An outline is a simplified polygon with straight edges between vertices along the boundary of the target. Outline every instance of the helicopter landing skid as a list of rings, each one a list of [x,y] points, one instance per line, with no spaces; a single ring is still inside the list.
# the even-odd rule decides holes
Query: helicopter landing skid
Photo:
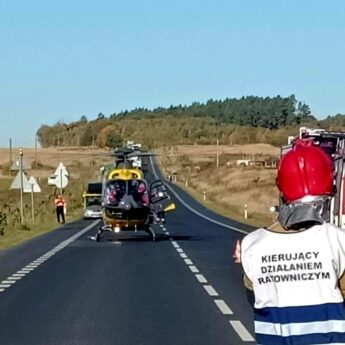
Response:
[[[152,241],[156,242],[154,241],[156,241],[156,236],[155,232],[153,228],[149,226],[146,230],[150,235],[152,239]]]
[[[96,235],[94,236],[90,236],[89,238],[94,241],[99,242],[102,234],[105,231],[113,231],[113,228],[109,225],[104,225],[100,227],[99,228]],[[144,230],[149,234],[154,242],[156,241],[156,234],[154,230],[151,226],[147,226]],[[137,228],[135,228],[135,232],[137,232]]]
[[[112,231],[112,227],[108,225],[104,225],[100,227],[99,228],[95,236],[91,236],[89,237],[90,239],[95,241],[98,242],[100,241],[101,234],[105,231]]]

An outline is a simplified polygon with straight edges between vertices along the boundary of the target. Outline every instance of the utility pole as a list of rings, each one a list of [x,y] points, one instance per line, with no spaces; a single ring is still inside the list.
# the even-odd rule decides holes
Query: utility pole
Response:
[[[37,155],[37,136],[35,136],[35,170],[37,170],[37,158],[38,160]]]
[[[31,206],[32,216],[32,220],[36,219],[35,218],[34,209],[34,184],[31,183]]]
[[[217,143],[216,154],[216,166],[218,169],[219,165],[219,139],[217,139]]]
[[[20,206],[21,224],[25,223],[24,222],[23,207],[23,149],[21,146],[19,150],[20,158]]]
[[[11,172],[12,160],[12,140],[13,139],[9,138],[9,176],[11,176]]]

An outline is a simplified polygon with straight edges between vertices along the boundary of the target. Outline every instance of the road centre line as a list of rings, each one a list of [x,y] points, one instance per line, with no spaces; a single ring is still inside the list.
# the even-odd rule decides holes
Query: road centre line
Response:
[[[179,248],[176,248],[177,252],[179,253],[183,253],[183,249]]]
[[[249,234],[249,232],[223,223],[215,220],[209,217],[204,215],[196,210],[185,202],[171,186],[167,182],[165,185],[181,203],[183,205],[189,210],[195,214],[213,223],[226,228],[245,234]],[[235,331],[244,342],[254,342],[255,340],[254,338],[246,328],[241,321],[237,320],[230,320],[229,322]],[[206,278],[201,274],[194,274],[200,283],[207,282]],[[153,173],[157,179],[158,175],[154,166],[153,161],[151,156],[149,158],[153,172]],[[190,270],[194,273],[200,273],[196,266],[192,266],[188,266]],[[215,300],[215,302],[220,310],[220,305],[222,305],[222,309],[224,306],[219,299],[217,303]],[[177,243],[170,238],[170,240],[174,247],[176,248],[180,247],[175,247],[175,243],[177,246]],[[227,310],[226,308],[223,310]]]
[[[210,285],[203,285],[203,286],[207,293],[211,296],[218,296],[218,294],[214,288]]]
[[[229,323],[244,343],[245,342],[254,342],[255,340],[254,338],[240,320],[230,320]],[[223,299],[213,299],[216,305],[223,315],[233,315],[233,312]],[[198,268],[194,265],[188,265],[189,269],[193,272],[198,281],[202,284],[207,283],[207,279],[201,274],[199,272]],[[219,296],[218,292],[214,289],[212,285],[202,285],[210,297],[215,297]],[[175,241],[171,241],[172,244],[179,253],[179,248],[183,251],[180,247]],[[185,263],[192,263],[191,259],[184,259]],[[185,255],[180,253],[180,256]]]
[[[14,284],[18,280],[22,278],[34,270],[38,267],[44,262],[63,249],[69,244],[71,243],[94,227],[100,220],[96,220],[83,229],[78,232],[72,236],[68,239],[60,243],[55,247],[31,263],[27,265],[23,268],[19,270],[9,277],[4,281],[0,283],[0,292],[3,292]]]
[[[251,335],[241,321],[237,320],[231,320],[229,321],[231,325],[240,337],[244,342],[251,342],[255,341],[254,337]]]
[[[180,253],[180,257],[184,259],[188,258],[188,256],[184,253]]]
[[[229,307],[225,302],[224,300],[214,300],[215,303],[220,310],[224,315],[233,315],[233,313],[231,309]]]
[[[205,283],[209,282],[207,280],[204,276],[205,275],[199,274],[195,274],[195,276],[200,283]]]
[[[188,266],[190,270],[194,273],[199,273],[199,269],[194,265],[190,265],[192,266]]]
[[[189,259],[184,259],[184,262],[188,265],[193,265],[193,262]]]
[[[237,320],[230,320],[229,322],[233,329],[239,336],[243,342],[251,342],[256,341],[246,328],[241,321]],[[223,315],[233,315],[233,312],[224,300],[218,299],[213,300]],[[214,297],[219,296],[219,295],[212,285],[203,285],[204,288],[209,295],[209,296]],[[195,276],[201,284],[207,283],[207,279],[201,274],[195,274]],[[188,265],[189,269],[194,273],[199,272],[198,268],[193,265]],[[176,242],[173,241],[171,242],[177,251],[179,252],[183,251]],[[186,264],[192,264],[192,261],[189,259],[184,259]],[[183,253],[182,255],[180,252],[180,256],[187,255]]]

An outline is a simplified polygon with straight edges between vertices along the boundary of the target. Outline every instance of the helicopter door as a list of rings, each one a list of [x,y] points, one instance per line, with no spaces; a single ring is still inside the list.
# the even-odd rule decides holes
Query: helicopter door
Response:
[[[150,202],[153,204],[155,204],[162,201],[166,199],[170,199],[165,186],[164,185],[161,180],[154,180],[150,185],[149,192],[150,190]]]

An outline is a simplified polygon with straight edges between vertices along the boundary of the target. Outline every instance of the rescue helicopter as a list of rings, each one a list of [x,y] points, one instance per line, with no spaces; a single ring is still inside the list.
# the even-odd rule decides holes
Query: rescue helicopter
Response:
[[[115,150],[114,154],[115,158],[115,163],[102,167],[103,182],[102,180],[102,212],[103,224],[98,230],[96,235],[90,238],[99,242],[104,231],[111,231],[117,233],[128,231],[144,231],[148,233],[154,242],[156,239],[156,233],[151,225],[155,223],[165,223],[165,212],[175,210],[175,204],[171,201],[166,189],[161,180],[155,180],[149,181],[145,176],[138,164],[133,164],[143,157],[151,156],[155,154],[153,153],[125,148]]]

